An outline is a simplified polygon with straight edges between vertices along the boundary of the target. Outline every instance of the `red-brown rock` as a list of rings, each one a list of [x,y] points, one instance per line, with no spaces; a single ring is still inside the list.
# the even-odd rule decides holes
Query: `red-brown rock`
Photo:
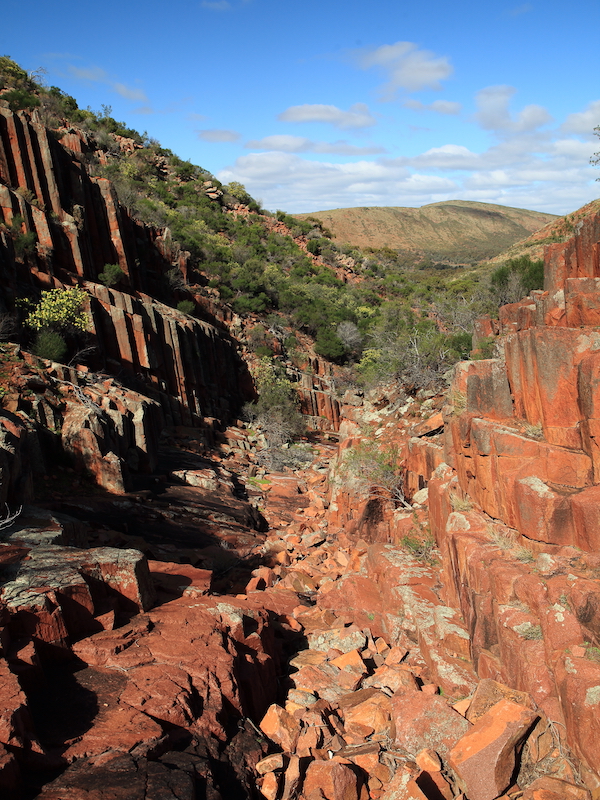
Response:
[[[319,797],[328,800],[366,800],[368,794],[365,787],[361,786],[361,782],[356,773],[349,766],[331,760],[329,761],[312,761],[308,766],[302,788],[302,793],[305,798]]]
[[[445,700],[438,695],[426,695],[420,692],[406,692],[392,697],[392,718],[395,724],[396,733],[395,740],[396,744],[414,755],[426,748],[431,748],[444,757],[462,735],[467,733],[471,726],[467,720],[451,708]]]
[[[509,700],[501,700],[475,722],[472,728],[454,745],[449,754],[449,763],[464,782],[467,795],[472,800],[493,800],[509,787],[514,770],[518,748],[538,718],[534,712]]]

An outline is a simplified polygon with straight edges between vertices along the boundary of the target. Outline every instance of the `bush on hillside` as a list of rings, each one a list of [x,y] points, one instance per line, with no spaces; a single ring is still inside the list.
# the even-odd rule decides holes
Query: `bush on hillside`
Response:
[[[190,300],[183,300],[177,303],[177,310],[188,315],[192,315],[195,309],[195,303]]]
[[[393,445],[383,445],[378,441],[370,439],[360,441],[357,445],[345,451],[340,469],[341,475],[352,478],[363,490],[382,500],[390,500],[403,506],[407,506],[403,493],[400,454],[398,447]]]
[[[25,324],[35,330],[49,329],[58,331],[71,329],[77,331],[86,331],[89,321],[87,313],[83,310],[83,306],[88,296],[85,291],[77,287],[70,287],[63,290],[59,289],[54,289],[43,292],[40,300],[27,315]]]
[[[534,261],[526,255],[508,261],[492,273],[490,280],[492,292],[496,295],[499,305],[518,301],[535,289],[543,289],[544,279],[544,263],[542,259]]]
[[[255,381],[259,396],[255,404],[247,404],[244,408],[244,412],[249,419],[255,421],[261,426],[269,447],[277,448],[299,436],[306,430],[299,408],[297,395],[282,366],[268,357],[262,357],[258,365],[253,371]]]
[[[110,287],[117,285],[125,275],[125,274],[118,264],[105,264],[103,271],[98,276],[99,279],[105,286]]]
[[[14,112],[27,109],[28,110],[40,106],[40,100],[33,94],[24,89],[14,89],[1,95],[1,99],[8,102],[10,110]]]
[[[46,328],[42,328],[39,332],[34,342],[33,351],[39,357],[53,361],[62,362],[67,351],[67,345],[62,335],[57,331]]]

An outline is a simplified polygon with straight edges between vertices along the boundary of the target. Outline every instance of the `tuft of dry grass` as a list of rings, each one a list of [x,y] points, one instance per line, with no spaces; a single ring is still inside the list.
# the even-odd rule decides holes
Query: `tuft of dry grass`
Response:
[[[522,426],[522,432],[527,436],[534,439],[539,440],[543,438],[543,427],[542,423],[531,424],[526,422]]]
[[[466,512],[471,511],[473,507],[471,502],[468,497],[462,497],[452,492],[449,497],[451,506],[453,510],[459,512]]]
[[[486,531],[492,543],[500,549],[504,551],[512,551],[516,544],[515,535],[507,532],[507,531],[495,528],[493,525],[488,525]]]
[[[515,548],[514,553],[514,557],[518,560],[524,563],[530,563],[534,561],[535,557],[534,553],[530,549],[522,545]]]

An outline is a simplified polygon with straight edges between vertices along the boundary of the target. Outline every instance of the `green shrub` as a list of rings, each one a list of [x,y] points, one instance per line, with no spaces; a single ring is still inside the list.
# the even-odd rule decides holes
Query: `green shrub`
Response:
[[[60,330],[72,328],[78,331],[85,331],[88,325],[88,315],[82,308],[88,296],[84,290],[77,287],[70,287],[63,290],[59,289],[54,289],[42,292],[41,300],[26,317],[25,324],[38,331],[43,329]]]
[[[298,407],[298,397],[282,366],[268,357],[262,357],[258,365],[253,371],[253,375],[259,395],[257,402],[245,407],[246,415],[260,424],[267,440],[269,447],[278,447],[303,433],[305,429],[303,419]]]
[[[479,353],[475,354],[474,360],[488,359],[493,358],[497,337],[492,335],[481,340],[478,347]]]
[[[400,541],[400,546],[407,552],[415,558],[422,562],[434,566],[438,561],[436,554],[436,542],[431,534],[424,536],[413,532],[402,537]]]
[[[0,88],[13,87],[25,87],[31,90],[34,85],[27,72],[8,56],[0,56]]]
[[[534,261],[527,255],[509,260],[493,272],[490,278],[490,288],[497,296],[499,305],[517,301],[535,289],[542,289],[544,282],[544,263],[542,259]]]
[[[26,109],[32,109],[40,105],[40,100],[34,95],[23,89],[14,89],[3,94],[2,99],[8,102],[10,110],[14,112]]]
[[[183,300],[177,303],[177,310],[181,312],[190,315],[194,313],[195,307],[195,303],[190,300]]]
[[[117,285],[124,276],[126,275],[118,264],[105,264],[103,272],[99,273],[98,278],[105,286],[110,287]]]
[[[179,164],[175,167],[175,172],[178,178],[182,180],[187,181],[192,180],[196,176],[196,172],[197,168],[189,161],[184,161]]]
[[[61,362],[67,351],[67,344],[62,336],[59,332],[46,328],[42,328],[39,332],[36,338],[33,348],[34,353],[41,358]]]
[[[14,245],[15,253],[18,258],[21,258],[25,255],[30,255],[35,251],[35,247],[37,240],[37,236],[34,230],[22,233],[18,233],[14,240]]]
[[[390,499],[406,507],[402,486],[402,478],[400,462],[400,453],[398,447],[394,445],[384,445],[378,441],[366,438],[344,453],[344,459],[341,466],[341,474],[351,476],[359,483],[364,491],[368,491],[371,495],[383,499]]]
[[[333,330],[326,328],[318,331],[314,349],[317,354],[331,361],[337,361],[343,358],[346,353],[346,348],[341,340]]]

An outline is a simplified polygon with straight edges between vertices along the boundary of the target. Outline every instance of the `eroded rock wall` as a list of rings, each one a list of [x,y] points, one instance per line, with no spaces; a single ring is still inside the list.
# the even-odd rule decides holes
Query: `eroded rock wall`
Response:
[[[94,153],[84,133],[70,129],[59,139],[43,125],[38,112],[13,112],[0,106],[0,224],[0,281],[3,291],[2,311],[12,310],[15,296],[30,284],[32,291],[83,284],[91,296],[90,309],[93,352],[90,358],[93,369],[118,378],[134,389],[103,409],[101,418],[92,410],[76,409],[65,421],[66,448],[111,491],[121,491],[129,484],[122,468],[145,471],[155,468],[158,431],[165,425],[203,425],[206,418],[227,422],[253,394],[252,379],[222,321],[212,318],[208,306],[203,309],[207,322],[183,314],[156,299],[168,295],[167,271],[178,267],[185,279],[189,255],[172,245],[168,229],[160,230],[132,219],[119,201],[110,180],[90,175],[85,164]],[[124,274],[118,289],[108,289],[97,281],[106,264],[118,264]],[[25,254],[18,252],[19,239],[33,232],[38,243]],[[70,384],[94,382],[71,375]],[[62,421],[54,418],[51,425],[61,427]],[[98,468],[102,459],[109,466]]]
[[[129,289],[155,295],[161,292],[165,272],[174,266],[187,267],[187,256],[172,246],[168,230],[159,230],[133,220],[118,202],[114,188],[109,180],[89,175],[83,161],[93,153],[83,133],[72,131],[59,139],[43,125],[38,113],[16,112],[0,107],[0,206],[4,222],[10,227],[16,214],[23,219],[23,232],[36,231],[38,244],[37,251],[28,267],[43,286],[53,286],[56,280],[68,281],[74,277],[94,281],[107,263],[117,263],[125,274]],[[5,241],[5,248],[10,250],[10,244]]]
[[[530,694],[541,709],[567,733],[567,741],[577,756],[595,773],[600,762],[598,716],[600,666],[594,656],[600,641],[598,623],[600,548],[600,462],[597,438],[600,396],[600,340],[598,332],[600,214],[582,220],[574,237],[564,244],[551,245],[546,252],[546,289],[501,309],[499,322],[480,321],[478,335],[498,335],[499,358],[458,364],[444,411],[444,432],[438,443],[428,442],[426,448],[441,447],[442,459],[428,476],[422,461],[409,446],[406,463],[408,476],[420,474],[428,485],[430,528],[442,553],[444,596],[448,605],[460,608],[469,630],[473,660],[480,678],[494,678]],[[407,493],[416,488],[414,477]]]

